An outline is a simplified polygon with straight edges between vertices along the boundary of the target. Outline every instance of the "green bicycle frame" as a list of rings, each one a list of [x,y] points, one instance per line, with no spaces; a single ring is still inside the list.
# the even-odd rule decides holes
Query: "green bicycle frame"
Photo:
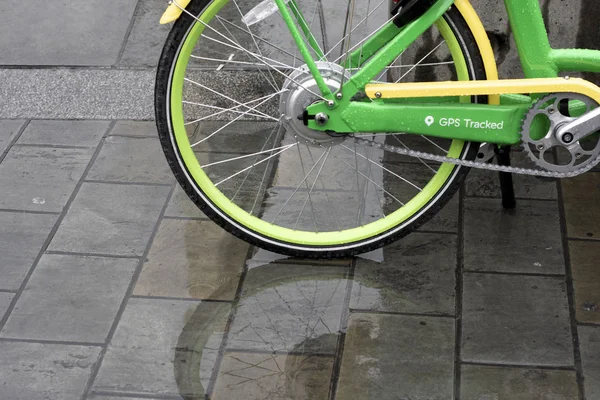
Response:
[[[401,28],[390,22],[375,33],[358,48],[351,52],[342,63],[346,68],[362,66],[335,96],[326,85],[311,54],[310,47],[320,60],[322,55],[298,8],[293,4],[293,16],[283,0],[274,0],[324,98],[329,101],[308,106],[308,114],[327,113],[330,118],[326,125],[320,126],[313,120],[309,120],[309,128],[317,130],[329,130],[342,133],[361,132],[397,132],[418,133],[447,138],[503,144],[517,144],[520,140],[520,122],[533,101],[529,96],[502,95],[501,106],[464,103],[449,103],[447,98],[416,99],[409,103],[407,98],[397,102],[376,99],[371,102],[350,101],[364,97],[364,88],[446,12],[455,0],[439,0],[420,18]],[[543,19],[539,0],[504,0],[524,73],[526,78],[554,78],[565,71],[600,72],[600,51],[584,49],[551,49]],[[432,117],[437,121],[450,116],[476,122],[475,124],[464,123],[458,126],[448,124],[442,128],[434,126],[424,129],[423,117]],[[311,47],[305,43],[302,37],[303,32]],[[296,25],[294,18],[302,28],[302,33]]]

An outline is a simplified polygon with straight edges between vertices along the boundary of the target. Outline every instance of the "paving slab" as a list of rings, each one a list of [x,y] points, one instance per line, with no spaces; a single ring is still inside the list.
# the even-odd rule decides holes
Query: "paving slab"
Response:
[[[575,293],[574,293],[576,312],[576,318],[578,322],[600,323],[600,276],[598,273],[598,258],[600,255],[600,242],[585,242],[569,241],[570,262]]]
[[[165,220],[161,223],[134,291],[136,295],[207,299],[233,301],[248,252],[250,246],[227,232],[211,221]]]
[[[128,397],[119,396],[117,393],[115,396],[109,395],[100,395],[92,393],[87,398],[87,399],[92,400],[124,400],[124,398],[128,400],[147,400],[150,398],[146,397],[143,398],[139,397],[135,397],[127,396]],[[184,400],[183,398],[179,397],[171,397],[171,396],[167,398],[170,400],[180,400],[178,399]]]
[[[25,122],[24,120],[0,120],[0,157],[11,143],[22,127]]]
[[[513,174],[513,180],[516,199],[557,199],[556,181],[553,179],[517,174]],[[500,184],[498,172],[476,169],[472,169],[469,174],[466,180],[466,192],[467,196],[473,196],[501,198]],[[520,151],[513,151],[511,154],[511,165],[517,167],[530,168],[534,168],[535,166],[524,152]]]
[[[93,154],[94,149],[73,149],[29,147],[13,147],[0,166],[0,190],[3,194],[0,200],[0,209],[61,212],[83,174]]]
[[[52,255],[46,254],[41,259],[15,306],[0,336],[6,338],[67,341],[101,343],[105,341],[132,277],[139,260],[132,259],[103,258],[66,255]]]
[[[515,210],[504,210],[500,202],[496,199],[469,198],[465,200],[464,223],[464,270],[551,274],[565,274],[561,235],[557,203],[549,201],[520,200]]]
[[[234,399],[260,400],[265,399],[279,400],[299,398],[321,400],[328,399],[330,383],[334,361],[333,357],[302,355],[281,355],[231,352],[224,355],[211,399],[217,400]]]
[[[249,350],[270,352],[335,353],[341,322],[348,283],[347,278],[348,269],[339,267],[279,264],[271,264],[266,266],[253,268],[247,274],[239,303],[235,310],[235,315],[230,331],[227,346],[229,350]]]
[[[30,122],[17,142],[17,144],[58,145],[73,146],[96,147],[107,130],[110,124],[110,121],[77,121],[55,120],[35,120]]]
[[[50,245],[49,250],[61,251],[133,256],[141,256],[145,249],[158,219],[160,212],[166,201],[170,188],[165,186],[150,186],[92,183],[84,183]]]
[[[573,178],[561,180],[564,201],[565,216],[568,236],[572,238],[600,239],[600,210],[596,206],[600,200],[600,173],[595,172],[584,174]]]
[[[51,344],[0,342],[0,394],[0,398],[14,400],[30,400],[34,399],[55,400],[78,400],[82,397],[88,380],[97,361],[101,348],[95,347]]]
[[[0,26],[0,37],[5,38],[0,44],[0,64],[9,65],[111,65],[116,62],[136,4],[137,0],[91,0],[77,7],[67,2],[53,2],[51,8],[43,0],[32,0],[13,9],[7,4],[0,7],[0,13],[12,16]]]
[[[184,301],[132,298],[127,306],[106,354],[93,387],[95,391],[153,395],[180,395],[185,398],[203,397],[212,372],[229,312],[230,306],[224,303],[202,303],[194,301]]]
[[[457,260],[457,239],[455,235],[413,233],[403,239],[383,248],[384,261],[380,263],[357,258],[350,305],[352,309],[429,314],[454,314],[455,298],[455,272]]]
[[[0,292],[0,320],[3,318],[9,307],[11,302],[14,297],[14,293],[8,293]]]
[[[173,175],[168,165],[157,138],[140,138],[111,136],[106,138],[99,154],[87,176],[87,180],[97,180],[119,182],[152,183],[165,184],[174,182]]]
[[[578,329],[580,344],[583,372],[585,380],[585,391],[587,399],[595,399],[600,398],[600,357],[597,356],[600,354],[600,327],[584,326],[579,326]]]
[[[452,398],[453,390],[454,340],[454,320],[450,318],[418,317],[391,315],[357,314],[350,315],[337,391],[337,399],[418,399],[439,400]]]
[[[139,137],[137,136],[146,137],[146,136],[153,137],[158,137],[157,129],[155,121],[140,121],[120,120],[122,121],[117,121],[115,125],[109,134],[109,135],[114,136],[126,136]]]
[[[573,366],[573,353],[568,304],[564,278],[485,274],[465,274],[463,284],[462,361],[527,365]]]
[[[167,208],[165,214],[166,217],[182,217],[187,218],[208,219],[204,213],[193,203],[179,184],[177,184],[173,195],[170,200]]]
[[[172,27],[172,24],[164,25],[160,25],[159,21],[167,6],[164,0],[147,0],[139,3],[135,13],[133,26],[124,49],[119,65],[142,67],[154,67],[157,65],[168,33]]]
[[[0,274],[2,278],[0,282],[0,289],[17,291],[21,285],[48,237],[58,217],[57,215],[32,214],[7,212],[0,212]]]
[[[461,400],[480,400],[484,399],[505,400],[579,400],[576,371],[549,370],[545,369],[513,368],[468,365],[463,365],[461,375]]]

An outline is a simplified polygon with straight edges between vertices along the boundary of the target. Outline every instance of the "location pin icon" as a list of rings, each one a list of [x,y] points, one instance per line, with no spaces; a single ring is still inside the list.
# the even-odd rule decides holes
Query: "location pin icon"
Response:
[[[427,116],[425,119],[425,123],[429,126],[431,126],[434,122],[435,121],[433,116]]]

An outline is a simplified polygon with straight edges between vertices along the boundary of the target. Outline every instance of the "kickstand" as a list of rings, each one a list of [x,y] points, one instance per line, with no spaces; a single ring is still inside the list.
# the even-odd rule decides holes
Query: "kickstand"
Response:
[[[499,172],[499,176],[502,199],[502,204],[505,209],[511,209],[515,208],[516,204],[512,175],[511,173],[503,172]],[[510,153],[511,146],[496,146],[495,149],[498,165],[505,166],[511,166]]]

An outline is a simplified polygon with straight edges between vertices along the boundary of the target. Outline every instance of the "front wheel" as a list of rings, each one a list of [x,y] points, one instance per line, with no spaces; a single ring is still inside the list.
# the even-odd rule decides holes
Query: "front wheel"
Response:
[[[367,145],[349,136],[332,135],[307,129],[298,118],[303,108],[318,100],[319,92],[281,19],[274,15],[250,28],[242,24],[241,17],[256,4],[235,0],[193,0],[184,15],[176,22],[167,40],[158,67],[155,100],[158,131],[167,160],[183,189],[204,213],[223,228],[254,245],[286,255],[315,258],[346,257],[378,248],[415,230],[439,211],[453,195],[468,172],[467,168],[406,157]],[[485,76],[482,59],[473,36],[459,11],[452,6],[443,17],[377,77],[381,81],[484,80]],[[382,24],[377,14],[387,16],[386,2],[357,1],[354,27],[348,39],[342,41],[345,12],[332,4],[311,0],[312,4],[300,3],[317,43],[327,60],[317,63],[333,91],[355,71],[341,68],[345,48],[353,47]],[[384,134],[356,134],[374,142],[468,160],[475,158],[479,146],[474,143],[398,133]]]

